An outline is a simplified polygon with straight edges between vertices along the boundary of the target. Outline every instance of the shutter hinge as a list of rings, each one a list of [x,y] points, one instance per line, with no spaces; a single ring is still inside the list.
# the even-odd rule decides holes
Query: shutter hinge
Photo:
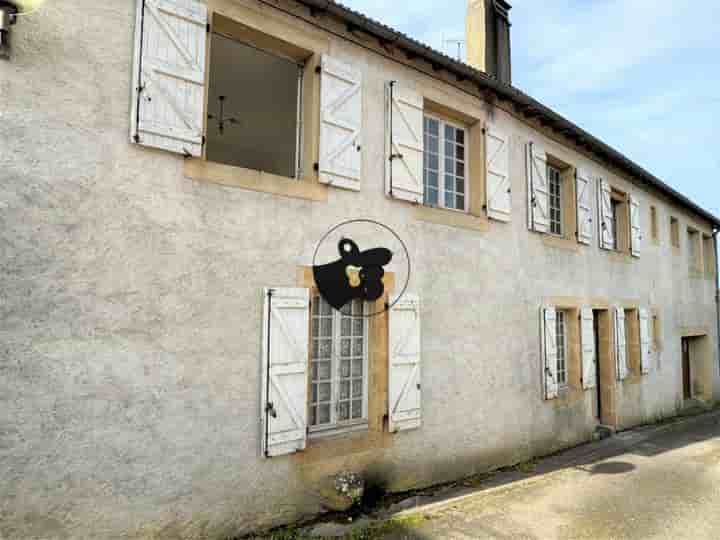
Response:
[[[211,33],[211,27],[210,23],[207,23],[206,26],[206,31],[207,33]]]
[[[202,145],[204,146],[206,144],[207,140],[205,135],[203,135],[202,138]]]
[[[314,163],[313,168],[315,172],[319,172],[319,163],[315,162],[317,163]]]
[[[316,65],[315,72],[317,74],[321,74],[322,70],[322,68],[319,64],[317,67]]]
[[[402,159],[404,158],[403,154],[397,153],[395,154],[391,154],[389,159],[392,161],[396,159]]]
[[[272,402],[268,402],[266,406],[266,413],[270,416],[274,418],[277,418],[277,412],[274,407],[274,405]]]

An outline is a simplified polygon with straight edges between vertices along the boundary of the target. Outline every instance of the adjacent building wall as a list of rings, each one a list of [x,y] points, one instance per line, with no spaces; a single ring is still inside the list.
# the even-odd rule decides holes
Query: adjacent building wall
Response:
[[[182,157],[128,144],[134,1],[67,0],[60,5],[51,4],[15,27],[13,61],[0,63],[0,243],[3,263],[0,269],[0,535],[12,539],[158,535],[162,538],[233,534],[309,516],[322,510],[321,484],[336,471],[351,468],[393,491],[423,486],[512,463],[588,440],[595,427],[591,391],[549,402],[542,401],[538,311],[542,304],[651,306],[661,316],[663,346],[650,374],[617,385],[618,426],[622,428],[675,414],[682,401],[680,338],[687,329],[704,331],[712,342],[712,386],[717,396],[718,374],[713,280],[689,277],[685,251],[669,247],[669,215],[708,233],[711,225],[538,131],[517,118],[409,68],[326,34],[330,54],[362,67],[365,80],[364,177],[360,194],[329,188],[326,200],[309,201],[186,179]],[[423,306],[423,427],[417,431],[354,442],[354,438],[317,445],[291,458],[260,459],[258,429],[262,287],[298,285],[297,270],[322,234],[336,223],[352,217],[379,218],[407,241],[413,264],[412,290],[421,295]],[[511,135],[512,222],[473,229],[384,196],[384,84],[391,79],[405,82],[433,101],[493,123]],[[661,245],[646,244],[640,260],[566,242],[553,242],[527,231],[524,145],[532,138],[564,162],[584,167],[640,198],[644,231],[649,231],[649,204],[658,206]],[[271,9],[247,2],[271,24],[314,34],[320,32]]]

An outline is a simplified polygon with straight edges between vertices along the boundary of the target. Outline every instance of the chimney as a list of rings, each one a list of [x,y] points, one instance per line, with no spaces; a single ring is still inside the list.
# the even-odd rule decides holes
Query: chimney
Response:
[[[466,22],[466,44],[469,64],[506,84],[512,84],[511,69],[510,25],[509,14],[511,5],[504,0],[468,0],[468,6]]]

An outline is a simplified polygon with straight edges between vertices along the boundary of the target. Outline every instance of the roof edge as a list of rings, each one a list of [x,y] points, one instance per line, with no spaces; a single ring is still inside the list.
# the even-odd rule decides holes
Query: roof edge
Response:
[[[586,147],[601,159],[610,163],[661,191],[676,202],[698,214],[710,222],[715,229],[720,229],[720,219],[679,192],[618,151],[535,99],[509,84],[503,83],[485,73],[452,58],[404,34],[332,0],[297,0],[298,2],[318,11],[330,13],[359,29],[384,41],[392,44],[447,71],[465,79],[470,80],[514,104],[524,112],[540,118],[553,129],[573,138]]]

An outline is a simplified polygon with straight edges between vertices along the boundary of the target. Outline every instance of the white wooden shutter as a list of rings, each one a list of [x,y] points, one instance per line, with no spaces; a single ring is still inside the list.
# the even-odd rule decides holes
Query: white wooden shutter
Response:
[[[617,376],[618,380],[624,380],[628,376],[627,353],[625,322],[625,313],[623,307],[615,307],[615,342],[616,354]]]
[[[577,220],[578,242],[584,244],[591,245],[593,237],[593,225],[592,202],[593,193],[591,177],[585,169],[577,169],[576,174],[577,212]]]
[[[537,232],[546,233],[549,231],[549,190],[547,174],[547,157],[543,148],[533,143],[529,143],[527,147],[527,165],[529,229]]]
[[[387,85],[387,125],[388,141],[387,145],[388,159],[386,176],[387,180],[387,193],[394,198],[420,204],[424,202],[423,164],[424,154],[424,141],[423,124],[424,120],[423,99],[421,95],[393,82]]]
[[[321,117],[319,179],[321,183],[358,191],[360,190],[362,169],[362,130],[363,126],[362,109],[362,73],[353,67],[327,56],[323,56],[321,74]]]
[[[596,363],[597,359],[595,345],[595,335],[593,310],[590,308],[583,308],[580,315],[582,358],[582,381],[584,390],[597,387],[597,372]]]
[[[640,205],[638,200],[631,195],[630,198],[630,214],[631,236],[631,252],[634,257],[640,257],[642,242],[642,235],[640,217]]]
[[[309,289],[265,289],[265,297],[263,321],[261,421],[262,450],[265,457],[271,457],[293,453],[305,449],[307,432],[308,350],[309,342]]]
[[[131,141],[138,144],[196,157],[202,155],[204,114],[207,30],[207,7],[204,1],[194,0],[137,0],[137,10],[131,124]]]
[[[599,224],[600,246],[603,249],[610,250],[614,249],[614,230],[611,187],[604,179],[600,178],[598,181],[598,204]]]
[[[650,373],[651,353],[650,319],[649,310],[642,308],[639,311],[640,348],[641,360],[641,373],[646,374]]]
[[[553,307],[546,307],[542,309],[542,348],[544,361],[543,372],[545,399],[550,400],[558,397],[557,366],[556,309]]]
[[[389,322],[389,432],[395,432],[418,428],[421,424],[422,401],[421,396],[421,344],[420,301],[418,296],[406,294],[390,309]]]
[[[488,217],[500,221],[507,222],[511,221],[512,208],[511,187],[509,169],[509,137],[493,126],[488,125],[485,129],[486,175],[486,205]]]

